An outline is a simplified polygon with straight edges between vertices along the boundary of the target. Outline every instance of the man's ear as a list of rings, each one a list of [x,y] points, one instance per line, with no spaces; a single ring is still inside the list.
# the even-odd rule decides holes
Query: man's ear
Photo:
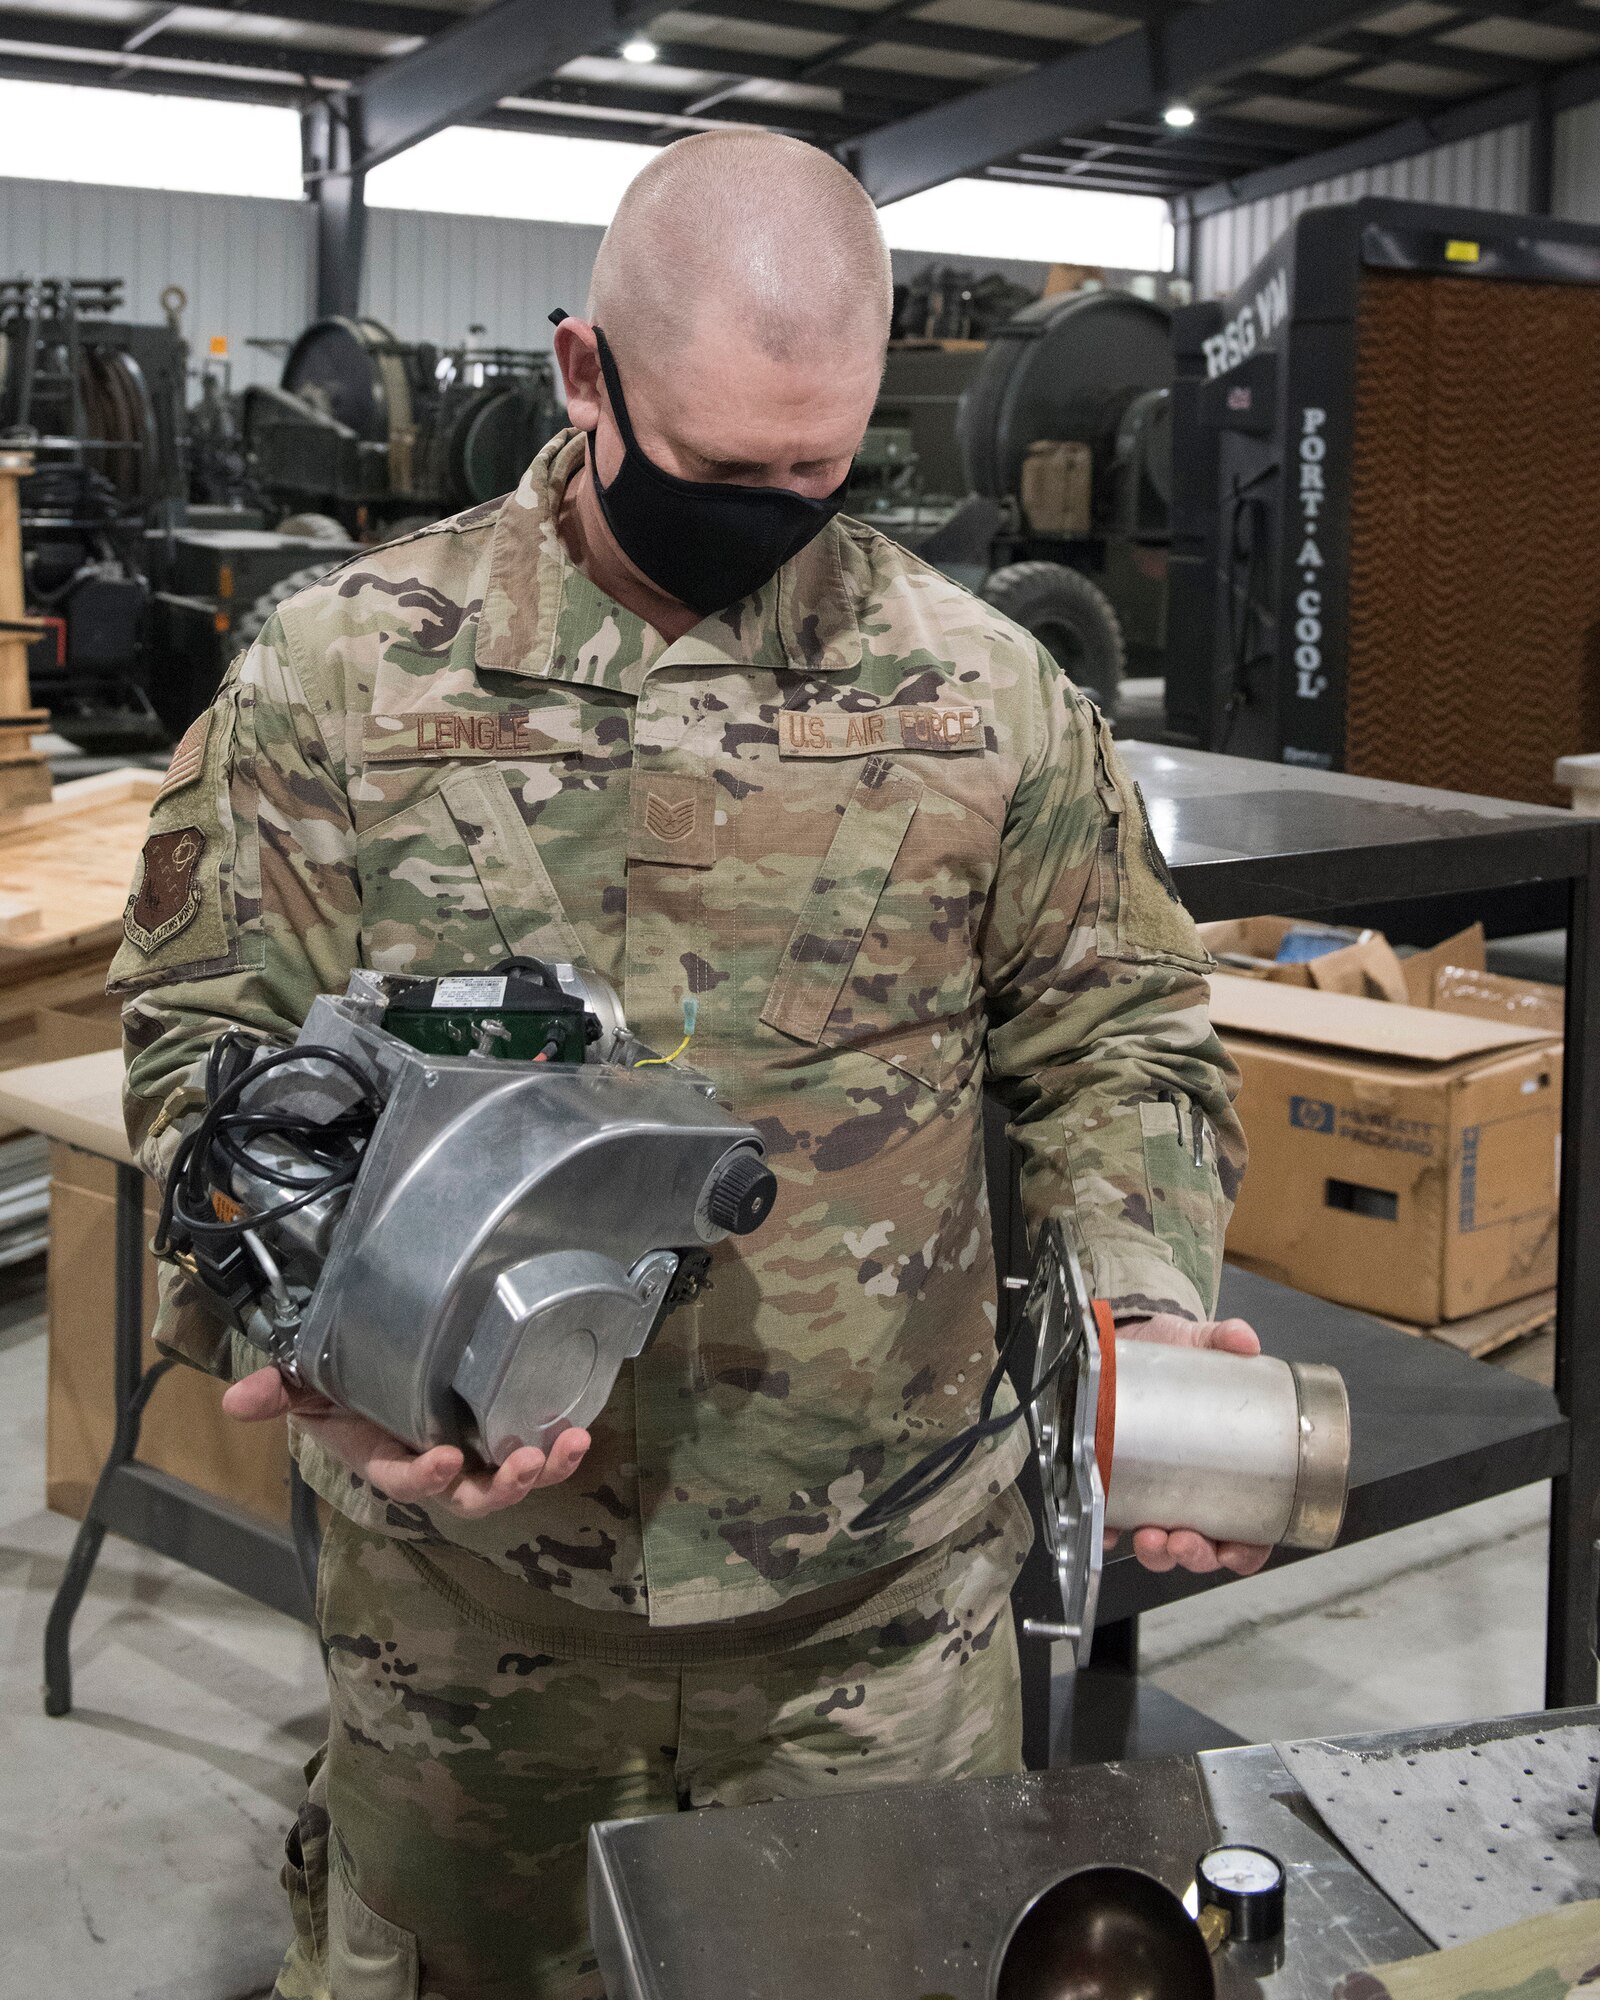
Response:
[[[598,423],[602,407],[601,375],[595,333],[592,325],[568,316],[556,327],[554,335],[554,354],[564,382],[569,422],[581,430],[593,432]]]

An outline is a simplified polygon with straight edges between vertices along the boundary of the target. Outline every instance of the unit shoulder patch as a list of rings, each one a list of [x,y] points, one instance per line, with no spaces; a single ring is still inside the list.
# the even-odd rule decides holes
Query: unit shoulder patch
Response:
[[[197,869],[206,849],[206,836],[198,827],[190,826],[148,835],[143,847],[141,881],[125,908],[124,931],[129,940],[147,956],[183,930],[196,917],[201,903]]]

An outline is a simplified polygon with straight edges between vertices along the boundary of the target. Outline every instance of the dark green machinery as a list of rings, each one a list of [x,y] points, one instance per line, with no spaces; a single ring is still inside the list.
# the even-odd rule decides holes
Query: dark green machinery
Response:
[[[892,346],[875,416],[855,475],[853,509],[1033,631],[1074,680],[1114,711],[1124,672],[1160,674],[1165,652],[1166,575],[1171,467],[1168,392],[1173,373],[1168,309],[1122,290],[1087,290],[1040,299],[1013,316],[983,344]]]
[[[244,395],[243,431],[256,483],[280,508],[326,513],[359,539],[380,539],[508,492],[562,420],[550,354],[482,344],[479,326],[461,347],[441,351],[428,343],[402,342],[374,319],[333,317],[312,323],[290,346],[278,386],[250,388]]]

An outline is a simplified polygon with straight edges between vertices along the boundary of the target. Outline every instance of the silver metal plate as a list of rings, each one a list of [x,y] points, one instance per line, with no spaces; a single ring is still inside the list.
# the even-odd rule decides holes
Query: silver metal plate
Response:
[[[1600,1897],[1600,1844],[1591,1828],[1596,1785],[1600,1777],[1600,1729],[1579,1723],[1542,1729],[1523,1720],[1520,1733],[1496,1737],[1479,1724],[1438,1732],[1437,1740],[1400,1751],[1340,1742],[1311,1741],[1274,1746],[1318,1813],[1353,1858],[1438,1949],[1462,1943],[1565,1903]]]
[[[1035,1339],[1033,1383],[1036,1390],[1060,1362],[1061,1374],[1040,1397],[1035,1418],[1037,1460],[1043,1496],[1043,1528],[1062,1603],[1062,1622],[1025,1621],[1026,1636],[1065,1643],[1071,1648],[1075,1670],[1087,1666],[1093,1640],[1103,1556],[1105,1497],[1094,1450],[1100,1387],[1100,1352],[1091,1305],[1080,1269],[1054,1218],[1043,1226],[1024,1312]]]

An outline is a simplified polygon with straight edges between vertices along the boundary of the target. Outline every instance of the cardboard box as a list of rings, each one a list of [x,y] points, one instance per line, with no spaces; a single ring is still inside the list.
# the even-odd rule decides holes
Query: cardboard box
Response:
[[[113,1439],[114,1272],[111,1251],[115,1239],[114,1168],[110,1162],[57,1142],[51,1150],[51,1234],[48,1273],[48,1387],[46,1453],[46,1503],[52,1510],[81,1518]],[[219,1405],[224,1384],[189,1367],[177,1366],[159,1383],[146,1409],[138,1456],[141,1461],[278,1524],[288,1522],[288,1455],[283,1425],[245,1426],[225,1417]],[[148,1335],[156,1300],[155,1262],[146,1254],[146,1364],[158,1357]],[[156,1191],[147,1188],[146,1240],[156,1224]]]
[[[1228,1254],[1289,1285],[1345,1304],[1420,1324],[1451,1320],[1535,1293],[1555,1283],[1562,1058],[1560,1040],[1539,1028],[1220,974],[1213,979],[1212,1017],[1244,1077],[1239,1107],[1252,1157],[1228,1238]]]
[[[1382,933],[1311,924],[1289,918],[1264,916],[1248,919],[1216,921],[1198,926],[1202,939],[1231,975],[1403,1002],[1409,998],[1403,964]],[[1280,962],[1277,955],[1290,933],[1301,929],[1342,935],[1347,941],[1336,949],[1304,961]]]

